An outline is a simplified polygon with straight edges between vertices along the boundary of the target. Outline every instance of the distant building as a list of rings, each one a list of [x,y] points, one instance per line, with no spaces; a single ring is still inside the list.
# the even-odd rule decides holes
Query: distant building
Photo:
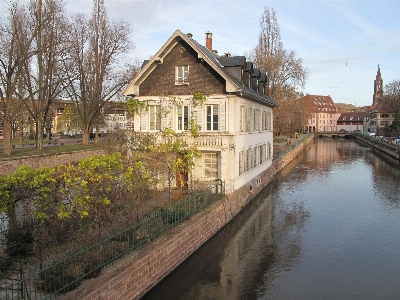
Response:
[[[328,132],[337,131],[337,120],[340,114],[337,111],[337,109],[331,97],[330,96],[312,95],[307,94],[307,95],[300,99],[309,107],[311,112],[311,116],[304,128],[309,132]]]
[[[366,112],[360,112],[356,111],[358,112],[345,112],[341,113],[337,121],[337,131],[344,130],[348,131],[346,132],[350,132],[357,131],[364,132],[364,118],[370,115]]]
[[[99,132],[102,133],[110,133],[116,130],[134,129],[134,124],[133,117],[128,112],[125,104],[120,102],[109,102],[105,107],[103,112],[104,116],[104,125],[100,127]]]
[[[379,64],[374,84],[373,104],[365,110],[370,114],[364,120],[364,127],[366,132],[376,133],[376,135],[391,136],[396,136],[395,132],[391,130],[392,124],[395,119],[394,106],[394,100],[389,96],[383,95],[383,80],[381,74]]]

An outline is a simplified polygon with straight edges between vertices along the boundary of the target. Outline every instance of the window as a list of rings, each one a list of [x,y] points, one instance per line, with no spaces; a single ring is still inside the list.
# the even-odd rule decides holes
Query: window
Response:
[[[219,178],[219,170],[218,157],[218,153],[203,153],[204,161],[204,174],[205,178],[215,178],[213,179]]]
[[[188,79],[189,73],[189,66],[187,65],[183,65],[185,66],[176,66],[175,73],[175,84],[187,84],[189,83]]]
[[[215,131],[219,130],[219,112],[218,105],[206,105],[206,130],[211,131]]]
[[[159,105],[151,105],[153,106],[149,106],[149,114],[150,130],[161,130],[161,106]]]
[[[181,131],[184,130],[188,130],[189,128],[189,106],[179,106],[177,109],[177,130]]]

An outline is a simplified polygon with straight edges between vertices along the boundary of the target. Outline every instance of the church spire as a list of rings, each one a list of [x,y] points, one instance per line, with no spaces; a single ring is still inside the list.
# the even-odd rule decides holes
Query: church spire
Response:
[[[377,103],[378,99],[382,97],[383,95],[383,81],[381,76],[380,67],[378,63],[378,68],[376,78],[374,81],[374,87],[373,104],[371,105],[375,105]]]

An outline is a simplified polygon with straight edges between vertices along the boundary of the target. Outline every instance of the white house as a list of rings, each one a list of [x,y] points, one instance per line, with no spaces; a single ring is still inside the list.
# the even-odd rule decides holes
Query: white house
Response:
[[[206,31],[206,46],[201,45],[189,34],[176,30],[151,60],[145,62],[142,69],[126,88],[124,95],[147,101],[149,108],[134,118],[134,131],[147,132],[157,131],[164,127],[169,127],[175,131],[185,133],[192,119],[201,128],[199,137],[190,140],[202,153],[202,157],[198,159],[192,173],[193,178],[202,182],[213,182],[217,179],[225,181],[226,192],[230,193],[261,174],[265,169],[271,166],[273,155],[273,109],[277,104],[264,93],[265,75],[243,56],[232,57],[229,53],[220,56],[212,47],[212,34]],[[195,91],[207,95],[207,101],[201,105],[194,105],[190,100]],[[157,120],[157,114],[162,115],[161,120]],[[168,110],[168,114],[157,113]]]
[[[338,131],[343,130],[350,132],[357,131],[364,132],[364,118],[368,117],[369,114],[366,112],[355,111],[357,112],[343,112],[340,116],[337,122],[337,129]]]

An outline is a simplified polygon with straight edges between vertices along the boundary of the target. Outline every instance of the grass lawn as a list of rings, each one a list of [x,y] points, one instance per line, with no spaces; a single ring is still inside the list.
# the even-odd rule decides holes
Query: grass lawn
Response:
[[[87,145],[77,144],[78,143],[72,144],[65,144],[61,145],[61,143],[50,143],[50,144],[46,141],[44,141],[44,147],[42,152],[35,148],[35,140],[27,140],[22,144],[17,141],[12,141],[13,148],[10,156],[3,154],[0,150],[0,159],[13,158],[17,158],[19,157],[30,156],[51,155],[63,153],[67,153],[76,151],[80,151],[90,149],[94,149],[99,146],[94,144]],[[0,146],[2,146],[2,141],[0,141]]]

